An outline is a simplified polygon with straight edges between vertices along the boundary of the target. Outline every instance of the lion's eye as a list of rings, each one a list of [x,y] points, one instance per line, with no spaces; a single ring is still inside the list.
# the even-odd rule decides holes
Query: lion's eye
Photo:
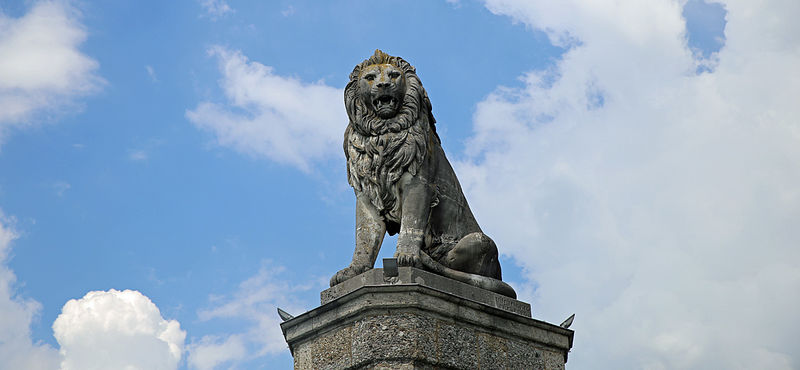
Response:
[[[400,77],[400,73],[398,72],[390,72],[389,75],[390,78],[394,79]]]
[[[367,76],[366,74],[364,78],[369,81],[370,81],[374,80],[376,76],[373,74],[368,74]]]

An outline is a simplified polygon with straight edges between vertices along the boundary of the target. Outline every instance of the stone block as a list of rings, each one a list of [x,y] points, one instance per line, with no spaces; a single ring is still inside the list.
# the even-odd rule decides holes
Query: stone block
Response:
[[[496,294],[455,281],[412,268],[399,268],[399,276],[385,280],[379,269],[371,270],[322,293],[323,305],[280,324],[295,360],[295,369],[520,369],[555,370],[563,369],[575,332],[531,318],[529,305],[515,300],[509,304],[497,304],[505,301],[494,299]]]
[[[434,320],[425,316],[408,313],[369,316],[355,322],[353,328],[355,334],[353,340],[353,360],[355,364],[368,363],[376,358],[403,358],[429,360],[435,358],[435,341],[429,328],[435,324]]]
[[[475,329],[469,326],[446,322],[439,321],[437,328],[438,339],[437,344],[438,363],[447,366],[455,368],[465,368],[478,369],[477,339]]]
[[[490,370],[499,369],[508,369],[508,352],[507,339],[487,333],[478,333],[477,339],[478,343],[477,354],[478,352],[478,368]]]
[[[331,331],[319,336],[311,345],[311,360],[314,369],[327,370],[343,369],[351,367],[353,362],[351,345],[352,343],[352,335],[353,327],[347,326],[337,330]]]

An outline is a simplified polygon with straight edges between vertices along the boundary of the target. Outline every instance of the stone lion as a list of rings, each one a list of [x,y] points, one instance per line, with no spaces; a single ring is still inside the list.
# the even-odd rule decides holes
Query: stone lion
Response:
[[[471,211],[453,169],[445,156],[435,125],[431,103],[413,66],[401,58],[376,50],[373,56],[356,66],[345,89],[344,97],[349,123],[345,131],[343,147],[347,161],[348,180],[356,195],[356,245],[351,264],[334,275],[329,283],[333,286],[373,268],[385,234],[393,235],[399,233],[395,256],[400,266],[414,266],[424,268],[445,276],[515,298],[517,293],[502,280],[497,248],[493,240],[482,232]]]

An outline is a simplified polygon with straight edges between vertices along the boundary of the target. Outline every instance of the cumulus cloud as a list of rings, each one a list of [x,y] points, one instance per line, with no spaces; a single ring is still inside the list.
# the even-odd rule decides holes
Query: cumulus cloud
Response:
[[[320,83],[305,83],[295,78],[276,75],[271,67],[250,60],[238,51],[231,51],[221,47],[212,47],[208,53],[217,58],[222,76],[220,83],[227,99],[226,103],[201,102],[195,109],[186,112],[187,118],[199,128],[213,134],[219,144],[249,155],[266,158],[281,163],[293,165],[303,170],[309,170],[310,162],[336,153],[341,140],[341,128],[348,120],[341,106],[343,91]]]
[[[199,311],[198,315],[201,320],[244,320],[247,324],[248,329],[240,333],[217,336],[212,335],[203,337],[190,344],[188,360],[190,366],[201,370],[213,369],[222,364],[236,365],[253,359],[285,352],[287,347],[279,326],[280,321],[275,307],[280,307],[290,312],[305,312],[306,308],[298,302],[292,299],[288,293],[308,289],[312,286],[293,286],[277,277],[284,271],[283,267],[265,263],[258,273],[240,284],[239,288],[230,297],[214,297],[212,307]]]
[[[186,334],[176,320],[165,320],[156,306],[151,300],[137,291],[129,290],[119,291],[112,289],[108,291],[93,291],[86,294],[83,298],[70,300],[64,306],[61,313],[53,324],[54,335],[60,345],[60,352],[63,357],[61,370],[82,369],[176,369],[181,359]]]
[[[16,233],[11,227],[12,220],[3,216],[0,211],[0,368],[5,369],[47,370],[58,368],[59,356],[57,351],[47,344],[33,343],[31,339],[30,325],[37,316],[42,306],[36,301],[18,296],[15,288],[16,276],[7,266],[11,250],[11,242],[18,237]]]
[[[176,320],[163,320],[157,307],[146,297],[139,292],[130,290],[120,291],[115,290],[90,292],[80,299],[67,301],[53,325],[54,335],[60,346],[59,351],[44,343],[34,343],[31,339],[30,324],[37,319],[41,306],[37,301],[18,296],[15,289],[16,277],[8,267],[12,241],[17,238],[17,233],[12,229],[13,219],[4,217],[0,211],[0,369],[44,370],[63,369],[97,370],[114,369],[176,369],[181,359],[186,334]]]
[[[523,267],[533,287],[520,290],[529,292],[537,316],[556,323],[575,311],[576,344],[569,361],[574,368],[665,368],[787,369],[800,367],[800,355],[795,344],[800,321],[795,311],[800,304],[799,230],[800,210],[800,105],[795,101],[800,94],[800,26],[792,16],[800,13],[800,3],[791,1],[720,1],[727,11],[724,43],[712,70],[697,74],[699,61],[688,45],[681,1],[590,1],[486,0],[487,9],[548,33],[552,42],[568,49],[552,70],[525,73],[523,88],[499,88],[476,107],[470,157],[457,165],[462,183],[485,230]]]
[[[80,22],[78,12],[63,1],[42,1],[34,4],[27,14],[19,18],[13,18],[5,15],[0,8],[0,140],[10,127],[30,124],[34,115],[45,112],[53,113],[74,109],[76,97],[95,92],[104,81],[95,74],[98,63],[77,49],[86,40],[87,34],[84,27]]]

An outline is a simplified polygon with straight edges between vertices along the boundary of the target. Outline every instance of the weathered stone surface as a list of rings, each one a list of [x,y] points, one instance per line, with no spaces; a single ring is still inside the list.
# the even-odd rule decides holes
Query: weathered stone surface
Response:
[[[353,362],[351,345],[352,341],[353,328],[350,326],[345,326],[338,330],[331,331],[320,336],[316,339],[311,347],[311,357],[314,369],[342,369],[350,367]]]
[[[405,271],[401,268],[400,275],[423,277],[418,283],[370,285],[365,284],[315,309],[282,323],[281,327],[294,356],[296,369],[531,369],[552,370],[563,369],[567,354],[572,345],[573,331],[490,305],[430,287],[430,281],[416,271]],[[369,274],[360,281],[374,281],[377,277]]]
[[[423,267],[433,272],[516,299],[514,288],[503,282],[496,243],[481,230],[470,208],[454,171],[446,157],[436,130],[431,103],[413,66],[401,58],[376,50],[374,55],[356,66],[344,91],[345,107],[350,121],[345,130],[343,147],[346,159],[348,180],[356,194],[356,225],[355,248],[350,265],[337,272],[329,281],[332,287],[342,283],[363,272],[373,268],[385,234],[399,234],[395,254],[399,266]]]
[[[412,361],[385,361],[379,363],[367,365],[358,369],[368,370],[366,369],[373,370],[433,370],[438,368],[431,365],[422,364],[418,364]]]
[[[478,354],[479,368],[484,369],[506,369],[508,366],[508,347],[506,343],[508,340],[504,338],[487,333],[478,333]]]
[[[370,363],[373,358],[384,357],[386,353],[398,358],[410,358],[426,360],[431,360],[435,358],[435,341],[429,328],[436,324],[434,320],[428,317],[407,313],[370,316],[354,322],[353,354],[353,362],[357,364]],[[386,338],[393,338],[393,340],[386,340]]]
[[[543,369],[565,370],[565,363],[563,360],[563,356],[559,353],[552,351],[542,351],[543,365]]]
[[[478,369],[477,338],[477,334],[474,327],[457,323],[439,321],[437,327],[438,340],[437,345],[438,362],[443,365],[455,368]]]
[[[295,369],[312,369],[314,364],[313,360],[313,356],[312,352],[314,347],[316,347],[315,343],[311,342],[306,345],[298,346],[293,352],[294,361],[294,365]]]
[[[439,291],[447,292],[454,295],[506,311],[529,317],[531,317],[531,309],[529,304],[480,288],[419,269],[408,267],[399,267],[397,277],[385,277],[382,269],[375,269],[369,270],[349,280],[321,292],[321,304],[326,304],[355,290],[365,286],[386,285],[415,284],[423,285]]]
[[[508,359],[509,363],[518,364],[520,368],[536,370],[544,370],[544,362],[539,351],[538,351],[531,345],[522,341],[508,341]]]

